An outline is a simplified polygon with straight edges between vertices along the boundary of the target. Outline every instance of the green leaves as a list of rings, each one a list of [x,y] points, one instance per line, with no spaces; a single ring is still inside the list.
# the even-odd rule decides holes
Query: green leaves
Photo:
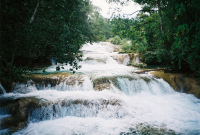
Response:
[[[200,76],[200,63],[199,65],[200,57],[200,49],[199,45],[200,41],[200,22],[199,14],[200,10],[200,3],[196,0],[159,0],[155,1],[149,0],[133,0],[142,5],[143,5],[143,9],[134,20],[124,19],[114,19],[113,23],[112,28],[114,34],[118,35],[122,38],[129,38],[132,42],[132,49],[138,52],[143,56],[143,60],[149,64],[172,64],[175,68],[187,71],[191,70],[196,73]],[[157,8],[158,12],[153,9]],[[148,14],[144,13],[149,10]]]
[[[89,0],[47,0],[49,1],[43,0],[21,0],[17,2],[13,0],[7,0],[0,3],[1,7],[0,11],[1,17],[1,28],[0,32],[1,36],[0,57],[0,73],[1,75],[0,82],[2,78],[7,78],[7,73],[13,74],[13,76],[21,72],[12,72],[13,70],[18,71],[15,69],[21,69],[24,67],[33,67],[41,63],[45,60],[52,58],[62,63],[66,62],[72,65],[74,69],[79,69],[78,60],[81,60],[81,56],[79,50],[82,45],[87,42],[92,42],[93,35],[91,25],[91,20],[88,16],[91,12],[91,6]],[[34,14],[34,10],[35,10],[39,1],[38,11]],[[34,15],[34,21],[30,22],[30,18]]]

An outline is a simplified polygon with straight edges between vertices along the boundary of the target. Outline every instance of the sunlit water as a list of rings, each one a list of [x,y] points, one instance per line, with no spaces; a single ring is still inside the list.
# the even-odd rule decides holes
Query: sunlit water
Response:
[[[83,82],[80,86],[77,81],[73,86],[66,85],[66,81],[55,86],[41,87],[36,87],[36,85],[31,85],[27,87],[29,92],[25,94],[19,92],[7,93],[0,97],[0,98],[4,98],[8,97],[16,99],[23,97],[35,97],[39,99],[43,102],[48,102],[48,105],[33,109],[29,114],[28,123],[27,127],[14,133],[16,135],[20,134],[37,135],[45,134],[52,135],[72,135],[76,134],[93,135],[116,135],[129,133],[136,134],[148,134],[153,135],[157,133],[153,130],[158,130],[160,134],[200,134],[200,100],[192,95],[176,92],[164,80],[155,78],[148,74],[140,74],[142,75],[133,74],[133,71],[138,69],[132,67],[126,66],[126,62],[121,63],[113,59],[113,56],[118,55],[114,50],[112,45],[105,43],[97,43],[93,45],[88,44],[83,46],[84,58],[85,61],[81,62],[82,68],[78,71],[81,75]],[[102,91],[95,91],[93,87],[93,81],[97,78],[110,78],[110,87]],[[6,111],[0,110],[0,120],[9,116]],[[51,66],[45,71],[50,72],[55,72],[55,66]],[[9,129],[0,129],[2,134]],[[68,71],[69,67],[65,66],[63,71]],[[21,87],[17,89],[23,89],[23,85]],[[143,130],[149,128],[149,130]]]

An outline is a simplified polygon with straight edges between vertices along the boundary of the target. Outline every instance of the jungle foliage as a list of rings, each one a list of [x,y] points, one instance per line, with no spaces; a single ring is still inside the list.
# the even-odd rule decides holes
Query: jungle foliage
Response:
[[[92,31],[94,35],[95,40],[98,41],[105,41],[110,38],[114,36],[113,35],[111,31],[111,28],[110,19],[104,18],[103,17],[98,11],[99,9],[94,7],[93,10],[91,17],[92,21],[93,28]]]
[[[66,63],[72,65],[75,69],[79,68],[77,63],[81,58],[81,54],[79,51],[80,47],[85,43],[95,41],[94,35],[92,29],[92,21],[89,16],[93,9],[89,0],[47,0],[4,0],[0,2],[0,81],[3,84],[14,81],[19,81],[22,73],[25,73],[27,66],[28,68],[40,65],[44,65],[49,64],[50,59],[54,58],[57,62]]]
[[[200,14],[200,4],[198,0],[154,0],[156,1],[148,0],[133,0],[143,6],[142,10],[138,11],[137,17],[133,19],[129,19],[117,17],[112,20],[112,31],[122,39],[126,38],[132,41],[132,46],[131,51],[133,51],[141,54],[145,63],[154,65],[158,64],[163,65],[171,65],[177,70],[185,72],[193,72],[200,77]],[[112,0],[110,1],[120,2],[116,0]]]

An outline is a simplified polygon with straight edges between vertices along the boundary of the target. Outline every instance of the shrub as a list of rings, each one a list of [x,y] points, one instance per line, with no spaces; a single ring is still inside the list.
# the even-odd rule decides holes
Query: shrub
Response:
[[[114,44],[119,45],[121,44],[121,40],[119,36],[115,36],[115,37],[110,39],[110,42]]]
[[[127,43],[125,43],[121,45],[122,50],[127,52],[131,51],[132,45]]]

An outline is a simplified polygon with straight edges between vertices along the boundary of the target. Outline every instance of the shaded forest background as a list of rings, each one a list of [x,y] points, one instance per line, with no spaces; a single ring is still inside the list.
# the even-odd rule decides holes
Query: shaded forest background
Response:
[[[45,66],[50,64],[50,60],[53,59],[61,63],[66,63],[72,65],[72,71],[79,68],[78,61],[81,60],[82,55],[79,50],[83,44],[90,42],[105,41],[109,41],[115,44],[121,45],[124,52],[130,52],[139,53],[143,61],[149,65],[159,65],[170,66],[173,70],[192,73],[200,78],[200,4],[198,0],[133,0],[142,6],[142,10],[136,11],[134,14],[138,13],[136,18],[126,18],[123,16],[114,16],[110,19],[103,18],[98,12],[97,8],[93,7],[89,0],[51,0],[47,1],[43,0],[6,0],[0,2],[0,81],[7,89],[12,81],[18,81],[23,79],[22,75],[32,68],[38,66]],[[121,2],[118,0],[110,0],[110,2]]]

